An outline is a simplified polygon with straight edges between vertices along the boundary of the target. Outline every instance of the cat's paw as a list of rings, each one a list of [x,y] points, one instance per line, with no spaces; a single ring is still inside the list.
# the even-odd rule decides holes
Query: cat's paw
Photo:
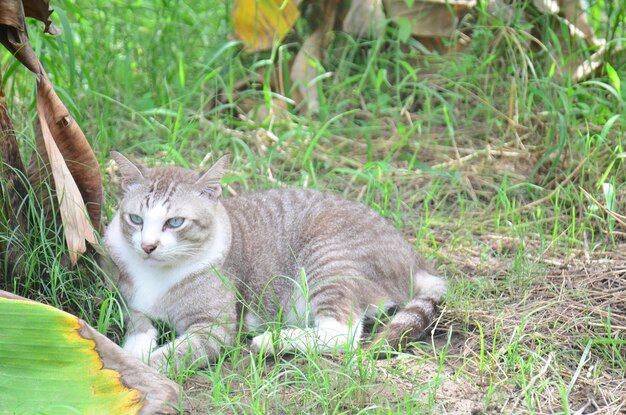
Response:
[[[159,347],[151,353],[146,363],[151,367],[163,374],[170,376],[174,374],[178,374],[186,370],[208,365],[206,357],[194,357],[193,353],[184,346],[169,343]]]
[[[270,355],[275,355],[275,345],[274,347],[275,340],[275,335],[271,331],[267,331],[263,333],[254,337],[252,340],[250,347],[253,353],[257,354]]]
[[[167,374],[170,369],[170,357],[167,349],[160,347],[150,354],[149,358],[144,360],[148,365],[163,374]]]
[[[251,348],[252,352],[257,354],[272,355],[296,352],[294,351],[307,352],[313,350],[317,345],[317,340],[316,332],[310,329],[291,328],[283,328],[278,334],[269,330],[260,335],[254,337],[251,343]]]
[[[154,337],[149,333],[135,333],[128,335],[123,345],[123,349],[132,355],[144,361],[147,359],[151,351],[156,345],[156,341]]]

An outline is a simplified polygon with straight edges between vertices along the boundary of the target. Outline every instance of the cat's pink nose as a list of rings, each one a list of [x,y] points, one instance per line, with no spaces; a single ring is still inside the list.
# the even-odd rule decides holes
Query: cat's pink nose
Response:
[[[158,241],[157,243],[151,244],[142,244],[141,246],[145,253],[150,254],[156,250],[158,245]]]

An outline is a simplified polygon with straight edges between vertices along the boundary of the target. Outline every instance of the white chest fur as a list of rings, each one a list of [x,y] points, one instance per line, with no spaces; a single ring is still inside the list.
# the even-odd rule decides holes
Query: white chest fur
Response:
[[[129,307],[134,310],[139,311],[152,317],[161,319],[167,317],[160,312],[159,305],[170,289],[185,279],[213,265],[219,265],[223,259],[230,244],[230,233],[228,228],[222,230],[228,223],[216,227],[216,236],[208,246],[192,258],[182,263],[170,264],[164,264],[147,260],[136,247],[129,246],[122,234],[119,213],[113,219],[107,230],[105,238],[108,249],[118,265],[132,282],[134,292],[130,295],[125,295]]]
[[[162,318],[158,310],[158,305],[163,297],[172,287],[202,268],[207,266],[203,263],[196,266],[186,266],[166,268],[151,266],[147,266],[144,264],[127,264],[127,269],[128,275],[132,280],[136,291],[128,305],[133,309],[139,311],[157,318]]]

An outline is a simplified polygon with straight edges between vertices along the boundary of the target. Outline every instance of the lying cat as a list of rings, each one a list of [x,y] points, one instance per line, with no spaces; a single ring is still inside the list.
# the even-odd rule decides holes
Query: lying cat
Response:
[[[378,337],[386,339],[392,346],[419,338],[433,321],[437,306],[446,294],[446,282],[432,273],[413,247],[404,240],[400,232],[368,207],[327,193],[302,189],[267,190],[244,196],[221,199],[220,180],[227,167],[227,157],[222,158],[204,174],[177,167],[148,168],[132,163],[119,153],[111,152],[121,172],[124,197],[104,237],[111,257],[120,270],[119,288],[130,310],[124,349],[160,369],[178,368],[191,362],[202,365],[215,360],[221,348],[235,343],[240,320],[246,331],[261,333],[252,340],[252,350],[266,353],[316,349],[326,351],[354,348],[362,337],[364,322],[392,309],[397,311]],[[178,335],[173,343],[157,347],[157,331],[152,323],[152,319],[170,321]],[[274,323],[279,321],[285,326],[277,336]]]

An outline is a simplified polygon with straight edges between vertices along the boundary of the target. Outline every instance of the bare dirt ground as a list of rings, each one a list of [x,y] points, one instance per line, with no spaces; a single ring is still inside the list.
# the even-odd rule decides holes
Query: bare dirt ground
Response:
[[[544,258],[535,262],[535,267],[531,266],[526,279],[518,276],[517,284],[512,284],[507,271],[512,266],[498,258],[456,257],[465,276],[492,285],[492,295],[484,298],[473,298],[474,306],[467,309],[443,310],[440,326],[451,328],[466,327],[454,333],[464,340],[459,352],[462,358],[477,356],[486,362],[486,368],[470,364],[462,368],[451,359],[445,361],[457,372],[461,371],[476,377],[477,396],[486,396],[486,388],[481,388],[481,384],[499,384],[491,401],[500,403],[481,408],[479,413],[555,413],[565,411],[561,393],[551,382],[543,384],[543,380],[558,378],[567,385],[566,393],[569,411],[580,414],[594,413],[613,414],[626,412],[626,377],[621,366],[610,364],[619,359],[623,362],[626,357],[626,245],[620,245],[613,252],[594,254],[583,251],[569,258]],[[515,356],[516,352],[523,356],[536,354],[535,358],[543,361],[541,369],[530,378],[523,387],[507,380],[513,379],[524,369],[521,361],[507,361],[507,355]],[[533,398],[534,410],[530,411],[526,399]]]

